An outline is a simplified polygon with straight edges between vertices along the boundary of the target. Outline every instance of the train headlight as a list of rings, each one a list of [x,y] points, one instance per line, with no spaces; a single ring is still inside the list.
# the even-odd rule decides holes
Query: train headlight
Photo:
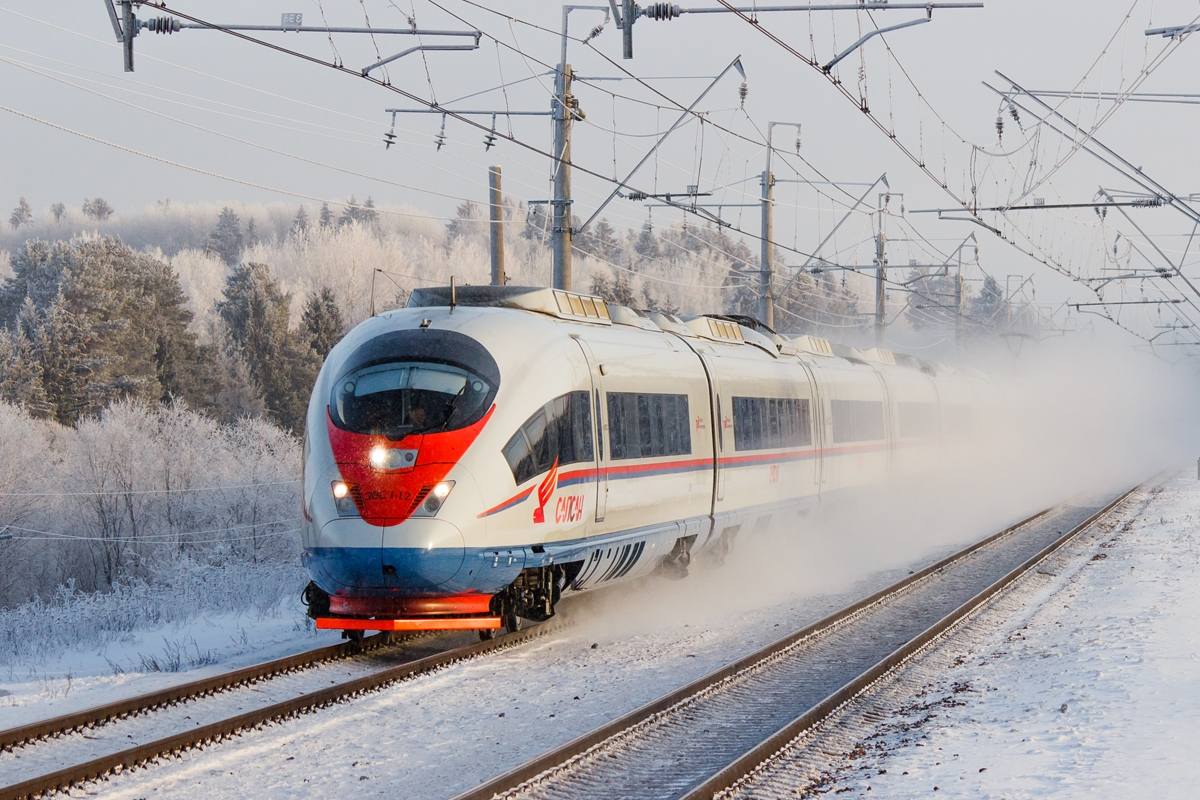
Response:
[[[455,481],[442,481],[437,484],[431,489],[422,506],[423,515],[427,515],[432,516],[437,514],[454,486]]]
[[[377,445],[370,450],[369,457],[370,465],[375,469],[383,471],[397,470],[415,465],[417,451],[409,449],[398,449]]]
[[[334,500],[338,515],[343,517],[358,516],[359,512],[354,501],[352,489],[348,484],[342,481],[334,481],[331,486],[331,490]]]

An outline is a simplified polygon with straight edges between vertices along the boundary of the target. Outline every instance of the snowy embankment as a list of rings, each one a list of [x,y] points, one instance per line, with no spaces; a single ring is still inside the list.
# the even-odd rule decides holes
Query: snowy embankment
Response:
[[[1045,564],[1034,580],[912,665],[910,675],[870,699],[871,711],[886,720],[853,741],[832,771],[816,781],[774,783],[794,789],[806,783],[821,793],[837,792],[872,798],[927,796],[977,798],[1076,797],[1194,797],[1195,745],[1200,727],[1200,483],[1189,469],[1163,483],[1116,529],[1071,547],[1072,553]]]
[[[62,588],[46,602],[36,601],[0,613],[0,651],[6,656],[0,664],[0,728],[8,728],[129,697],[338,641],[338,633],[314,630],[300,603],[297,587],[304,585],[303,569],[274,565],[192,566],[169,583],[120,586],[108,593],[86,593]]]

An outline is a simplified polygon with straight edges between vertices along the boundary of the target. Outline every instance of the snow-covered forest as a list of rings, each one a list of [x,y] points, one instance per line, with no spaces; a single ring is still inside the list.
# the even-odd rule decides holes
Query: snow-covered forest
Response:
[[[98,607],[141,592],[143,606],[168,617],[235,602],[265,611],[300,590],[304,580],[297,558],[299,446],[308,394],[325,355],[343,333],[371,312],[403,305],[414,286],[487,282],[490,272],[486,207],[464,203],[453,220],[437,220],[411,208],[383,208],[351,198],[342,206],[157,204],[135,214],[116,211],[102,198],[88,198],[77,211],[59,203],[37,214],[21,198],[0,238],[0,381],[0,556],[0,663],[19,655],[30,609],[91,602]],[[719,229],[686,224],[617,232],[605,221],[576,237],[575,284],[622,304],[680,312],[754,313],[758,266],[754,252]],[[778,327],[846,340],[869,329],[853,282],[805,273],[780,290]],[[505,241],[509,282],[546,286],[552,269],[546,215],[514,203],[507,207]],[[970,306],[975,316],[996,315],[999,295],[985,286]],[[187,601],[156,605],[144,599],[157,593]],[[910,319],[913,327],[954,321],[927,316]],[[234,601],[222,589],[233,582],[246,588]],[[928,276],[931,293],[944,290],[939,276]]]

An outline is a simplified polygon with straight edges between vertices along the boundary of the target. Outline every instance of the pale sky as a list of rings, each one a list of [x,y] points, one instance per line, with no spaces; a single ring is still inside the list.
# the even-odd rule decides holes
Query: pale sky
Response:
[[[386,152],[381,139],[392,123],[384,108],[419,106],[386,88],[216,32],[185,30],[168,37],[144,32],[136,40],[136,72],[126,76],[102,0],[0,0],[0,105],[139,152],[265,187],[255,188],[164,164],[0,111],[0,208],[9,209],[24,195],[36,211],[102,194],[119,211],[171,201],[303,202],[282,192],[329,200],[370,195],[383,206],[412,206],[446,218],[463,198],[485,201],[487,165],[502,165],[506,193],[520,200],[547,198],[550,161],[505,139],[485,153],[482,132],[450,119],[441,152],[434,150],[440,115],[401,115],[396,124],[398,143]],[[624,177],[654,140],[699,93],[739,54],[750,94],[739,110],[738,75],[727,76],[697,107],[711,124],[688,120],[629,184],[637,188],[679,192],[696,183],[722,204],[755,203],[767,121],[802,124],[798,158],[793,128],[776,128],[776,178],[869,183],[885,172],[906,213],[887,220],[892,265],[945,257],[969,232],[977,233],[981,266],[1003,283],[1007,274],[1034,275],[1038,302],[1087,301],[1088,293],[975,225],[907,212],[955,204],[821,74],[730,13],[636,23],[634,60],[620,59],[620,33],[610,21],[592,44],[616,65],[575,41],[567,57],[579,76],[614,77],[625,67],[659,90],[667,100],[634,81],[584,81],[575,88],[587,121],[576,126],[574,162],[607,177]],[[972,163],[981,206],[1014,201],[1017,184],[1069,152],[1061,136],[1041,130],[1038,163],[1031,171],[1015,123],[1007,114],[1005,139],[997,146],[998,98],[980,82],[1006,87],[994,69],[1035,90],[1064,89],[1125,90],[1170,42],[1143,34],[1144,28],[1192,22],[1200,8],[1188,2],[987,2],[984,9],[935,11],[932,22],[875,38],[837,67],[841,82],[855,99],[865,87],[870,111],[960,197],[970,192]],[[421,28],[483,31],[476,51],[414,53],[390,65],[390,81],[410,93],[465,109],[546,111],[559,47],[561,5],[529,0],[361,0],[265,0],[257,2],[174,0],[179,10],[217,23],[278,24],[282,12],[301,12],[306,25],[364,25],[404,28],[411,13]],[[1128,102],[1116,110],[1096,136],[1179,195],[1198,191],[1193,106]],[[1132,225],[1082,210],[1014,216],[1042,252],[1083,274],[1098,275],[1118,233],[1137,234]],[[779,183],[775,232],[784,262],[796,265],[813,249],[863,187]],[[865,12],[763,13],[761,24],[801,52],[825,62],[873,27]],[[354,71],[415,44],[415,37],[332,35],[265,33],[261,38],[329,61],[334,53]],[[1098,188],[1133,190],[1134,184],[1080,151],[1021,202],[1091,202]],[[1183,40],[1138,87],[1143,92],[1192,92],[1200,60],[1200,40]],[[1176,260],[1193,225],[1172,209],[1135,209],[1129,213]],[[837,242],[843,263],[870,261],[871,217],[861,213],[845,224]],[[575,213],[586,220],[614,184],[575,170]],[[512,134],[542,151],[551,147],[546,116],[513,120]],[[649,213],[643,204],[617,199],[603,213],[617,227],[640,227]],[[720,214],[732,226],[758,234],[758,209],[727,207]],[[601,11],[581,10],[571,15],[571,34],[580,37],[605,19]],[[1093,101],[1063,108],[1087,126],[1110,106]],[[879,27],[921,18],[925,12],[896,10],[872,14]],[[676,223],[681,212],[656,208],[655,224]],[[521,83],[456,103],[447,101],[524,79]],[[472,40],[426,37],[424,44],[461,44]],[[988,154],[956,141],[956,133]]]

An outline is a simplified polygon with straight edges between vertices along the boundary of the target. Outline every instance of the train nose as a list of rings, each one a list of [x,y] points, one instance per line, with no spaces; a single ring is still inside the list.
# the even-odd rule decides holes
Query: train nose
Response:
[[[316,545],[305,551],[304,562],[320,585],[332,594],[399,595],[416,595],[439,591],[439,587],[453,579],[463,566],[465,555],[465,542],[461,531],[451,523],[432,518],[413,518],[401,524],[384,528],[373,526],[356,518],[331,520],[322,527]]]
[[[381,554],[381,572],[386,587],[407,592],[419,592],[432,591],[454,578],[463,566],[465,554],[465,540],[459,528],[448,522],[434,518],[413,517],[398,525],[389,526],[383,530]]]

